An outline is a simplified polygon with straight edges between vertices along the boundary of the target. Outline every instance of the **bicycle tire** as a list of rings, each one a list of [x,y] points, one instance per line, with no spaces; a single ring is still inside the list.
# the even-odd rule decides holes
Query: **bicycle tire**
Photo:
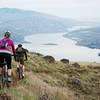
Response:
[[[19,67],[19,78],[21,81],[22,77],[22,73],[23,73],[21,65]]]
[[[7,70],[7,66],[6,64],[3,68],[2,79],[2,88],[4,88],[8,87],[8,81]]]

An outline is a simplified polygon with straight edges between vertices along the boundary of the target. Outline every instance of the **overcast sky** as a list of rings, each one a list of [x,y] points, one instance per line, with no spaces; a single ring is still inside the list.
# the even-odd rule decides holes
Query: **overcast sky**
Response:
[[[90,18],[100,19],[100,0],[0,0],[0,7],[3,8],[1,7],[15,8],[19,8],[27,10],[33,10],[47,13],[58,16],[67,18],[82,19],[92,19]]]

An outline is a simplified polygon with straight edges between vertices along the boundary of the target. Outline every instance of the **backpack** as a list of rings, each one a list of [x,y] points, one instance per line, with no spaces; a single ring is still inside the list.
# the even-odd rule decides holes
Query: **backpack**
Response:
[[[17,50],[18,53],[22,53],[23,52],[23,48],[22,47],[18,47]]]
[[[8,43],[9,39],[2,39],[1,41],[0,48],[6,49],[8,47]]]
[[[23,57],[24,55],[24,49],[22,47],[18,47],[16,50],[16,55],[19,57]]]

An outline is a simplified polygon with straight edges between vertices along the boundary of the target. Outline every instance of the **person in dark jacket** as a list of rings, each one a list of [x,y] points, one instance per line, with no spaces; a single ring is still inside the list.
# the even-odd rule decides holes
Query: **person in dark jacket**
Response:
[[[24,77],[24,69],[25,69],[24,65],[24,61],[28,61],[27,60],[27,55],[26,51],[22,46],[22,44],[18,44],[18,47],[16,49],[16,61],[18,62],[17,66],[17,70],[19,70],[19,65],[21,64],[22,65],[23,73],[23,79]],[[26,60],[24,60],[24,59],[25,59]]]

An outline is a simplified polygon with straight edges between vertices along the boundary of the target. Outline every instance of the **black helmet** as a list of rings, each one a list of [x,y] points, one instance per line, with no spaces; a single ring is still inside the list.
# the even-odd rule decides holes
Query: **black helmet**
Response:
[[[18,47],[22,47],[22,44],[18,44]]]
[[[10,37],[10,32],[8,31],[6,31],[4,35],[6,37]]]

